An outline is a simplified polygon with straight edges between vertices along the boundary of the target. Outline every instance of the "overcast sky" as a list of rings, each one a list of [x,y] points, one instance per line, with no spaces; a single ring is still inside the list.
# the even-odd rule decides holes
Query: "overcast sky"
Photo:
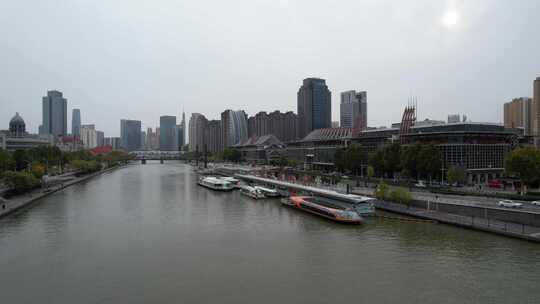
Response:
[[[332,93],[332,120],[339,120],[339,92],[352,89],[368,91],[368,122],[370,126],[388,125],[399,120],[409,97],[416,96],[419,104],[419,118],[446,119],[447,113],[465,113],[474,121],[502,122],[502,104],[516,96],[532,96],[532,80],[540,74],[540,1],[433,1],[353,0],[349,1],[289,0],[144,1],[86,0],[52,1],[2,0],[0,7],[0,129],[6,129],[10,118],[18,111],[25,120],[29,131],[36,132],[41,121],[41,97],[50,89],[60,90],[68,100],[68,128],[71,124],[71,109],[80,108],[83,123],[93,123],[108,136],[119,136],[120,118],[140,119],[144,128],[158,125],[160,115],[178,115],[184,106],[188,117],[191,112],[199,112],[215,120],[225,108],[244,109],[250,115],[262,110],[296,110],[296,93],[304,77],[325,78]]]

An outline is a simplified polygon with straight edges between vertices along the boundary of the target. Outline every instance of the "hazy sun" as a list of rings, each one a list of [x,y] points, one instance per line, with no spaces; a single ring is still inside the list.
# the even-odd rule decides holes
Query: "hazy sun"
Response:
[[[460,18],[459,14],[455,11],[454,10],[450,10],[446,12],[445,12],[441,20],[443,25],[448,28],[452,28],[456,26],[458,23]]]

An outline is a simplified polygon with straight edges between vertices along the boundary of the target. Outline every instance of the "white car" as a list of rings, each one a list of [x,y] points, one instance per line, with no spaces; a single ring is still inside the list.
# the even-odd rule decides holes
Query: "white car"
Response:
[[[414,186],[424,188],[428,187],[427,186],[424,181],[421,180],[417,182]]]
[[[536,206],[540,206],[540,201],[532,201],[531,204]]]
[[[514,202],[510,200],[502,200],[498,202],[498,206],[500,207],[517,208],[521,208],[523,204],[521,203]]]

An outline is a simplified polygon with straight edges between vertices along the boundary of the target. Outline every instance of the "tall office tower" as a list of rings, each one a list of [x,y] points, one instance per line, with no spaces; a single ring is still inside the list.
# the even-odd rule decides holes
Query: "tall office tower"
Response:
[[[223,149],[223,145],[221,141],[222,140],[221,121],[219,120],[212,120],[207,122],[207,126],[204,131],[204,146],[202,152],[204,152],[205,147],[207,152],[212,154],[221,152]]]
[[[146,145],[146,136],[147,136],[145,131],[141,131],[140,135],[141,139],[141,149],[139,150],[148,150],[148,147]]]
[[[181,129],[182,127],[181,141],[179,141],[179,144],[182,148],[187,144],[186,131],[187,133],[186,129],[185,112],[184,110],[182,113]]]
[[[532,99],[527,97],[522,97],[518,98],[515,98],[510,102],[504,104],[504,126],[508,128],[523,128],[525,136],[531,135],[532,128],[533,114],[531,109],[532,103]]]
[[[46,96],[42,98],[42,121],[41,130],[42,134],[51,134],[56,136],[61,135],[67,135],[67,100],[63,96],[61,92],[55,90],[51,91],[48,91]]]
[[[85,149],[90,149],[94,148],[98,146],[97,139],[97,133],[95,129],[95,125],[91,124],[87,125],[82,125],[80,129],[80,137]]]
[[[176,116],[160,116],[160,126],[159,149],[162,151],[176,151],[177,149],[175,142],[176,142]]]
[[[160,132],[160,128],[158,127],[156,127],[156,131],[154,135],[154,140],[153,142],[154,150],[159,150],[159,144]]]
[[[222,136],[221,143],[224,148],[240,144],[244,142],[248,139],[248,121],[246,113],[242,110],[235,111],[231,110],[226,110],[221,113],[221,122],[222,126],[221,128]]]
[[[72,136],[76,137],[80,137],[81,119],[80,109],[73,109],[72,112],[72,131],[71,129]]]
[[[103,146],[104,144],[104,132],[102,131],[96,131],[96,138],[97,146]]]
[[[144,140],[144,144],[145,150],[152,150],[152,143],[151,145],[153,133],[152,128],[148,127],[146,132],[146,136]]]
[[[183,148],[185,144],[184,135],[183,123],[180,124],[175,126],[175,136],[176,134],[175,143],[175,147],[177,151],[181,151]]]
[[[132,120],[122,119],[121,122],[121,147],[128,151],[135,151],[141,149],[141,121],[137,120]]]
[[[104,140],[104,144],[106,145],[110,145],[114,151],[115,150],[120,149],[120,141],[121,141],[119,137],[105,137]]]
[[[532,135],[537,136],[535,137],[540,137],[540,77],[538,77],[534,80],[533,85],[533,89],[532,110],[532,114],[533,118],[532,125]]]
[[[351,91],[341,92],[340,115],[340,127],[345,128],[352,128],[359,127],[360,130],[363,130],[367,128],[367,94],[365,91],[357,92],[353,90],[349,90]],[[358,122],[360,124],[357,126]]]
[[[205,140],[204,139],[204,131],[207,126],[207,120],[203,114],[197,113],[192,113],[189,123],[189,151],[194,151],[203,152]]]
[[[298,120],[297,137],[300,139],[305,137],[312,130],[331,127],[331,93],[326,84],[325,79],[313,78],[305,78],[297,94],[297,108]]]

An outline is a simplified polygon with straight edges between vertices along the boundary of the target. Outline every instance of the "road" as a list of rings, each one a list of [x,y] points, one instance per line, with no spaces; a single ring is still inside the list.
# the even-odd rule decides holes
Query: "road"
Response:
[[[536,213],[540,213],[540,206],[536,206],[527,201],[512,200],[512,201],[523,203],[523,208],[508,208],[500,207],[496,204],[502,199],[497,198],[485,197],[468,195],[466,196],[459,195],[441,194],[413,190],[412,192],[413,198],[417,200],[437,202],[443,203],[464,205],[468,206],[485,207],[507,210],[511,209],[512,210],[522,211]],[[372,195],[374,188],[354,187],[352,191],[368,195]]]

